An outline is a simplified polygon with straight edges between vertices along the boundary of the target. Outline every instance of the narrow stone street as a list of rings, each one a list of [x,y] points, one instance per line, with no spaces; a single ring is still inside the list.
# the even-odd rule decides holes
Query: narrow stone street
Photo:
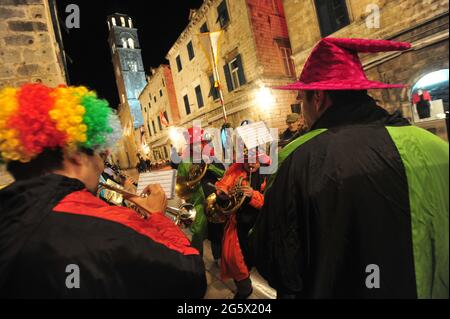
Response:
[[[204,253],[204,258],[208,288],[204,299],[232,299],[235,293],[235,287],[232,279],[224,282],[220,278],[220,270],[217,264],[215,263],[211,253],[210,242],[205,240]],[[255,269],[251,273],[251,278],[253,285],[253,292],[249,299],[272,299],[276,298],[276,291],[270,287],[267,283],[258,273]]]

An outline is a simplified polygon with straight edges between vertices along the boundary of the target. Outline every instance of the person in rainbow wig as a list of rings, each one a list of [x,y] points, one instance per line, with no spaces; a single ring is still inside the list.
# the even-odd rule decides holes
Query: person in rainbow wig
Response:
[[[196,249],[192,248],[188,239],[163,213],[167,204],[166,196],[160,185],[149,185],[146,190],[148,197],[136,199],[141,206],[151,213],[148,219],[142,219],[131,209],[109,205],[95,196],[100,175],[104,168],[104,159],[122,136],[120,123],[116,114],[107,102],[85,87],[62,86],[51,88],[41,84],[26,84],[18,88],[7,87],[0,90],[0,158],[16,181],[0,191],[0,298],[202,298],[207,288],[203,261]]]

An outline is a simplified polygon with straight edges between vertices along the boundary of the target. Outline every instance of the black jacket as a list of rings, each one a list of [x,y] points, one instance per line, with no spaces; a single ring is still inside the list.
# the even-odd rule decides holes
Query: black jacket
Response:
[[[127,209],[109,206],[84,190],[84,186],[80,181],[57,175],[49,175],[44,177],[17,182],[0,192],[0,298],[7,298],[202,298],[206,289],[205,271],[202,259],[197,253],[184,253],[163,241],[164,236],[154,231],[145,221],[136,220],[135,213]],[[70,273],[66,273],[66,267],[73,264],[78,266],[80,271],[80,289],[67,289],[66,280]],[[73,196],[73,212],[54,212],[55,207],[68,195]],[[178,235],[178,230],[165,223],[165,219],[160,219],[167,229],[172,229],[173,238],[183,241],[183,237]],[[156,237],[147,236],[146,230],[153,231]],[[86,212],[93,212],[97,217],[85,215]]]

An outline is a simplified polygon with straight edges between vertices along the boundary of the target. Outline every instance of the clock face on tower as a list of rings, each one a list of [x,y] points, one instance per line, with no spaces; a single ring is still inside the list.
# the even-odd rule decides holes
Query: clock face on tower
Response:
[[[133,72],[137,72],[138,70],[138,66],[136,61],[127,60],[129,61],[126,62],[128,67],[129,71]]]

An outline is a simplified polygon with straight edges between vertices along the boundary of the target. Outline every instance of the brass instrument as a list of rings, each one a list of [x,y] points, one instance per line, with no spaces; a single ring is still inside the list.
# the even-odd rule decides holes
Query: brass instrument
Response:
[[[200,183],[203,178],[206,174],[208,168],[208,164],[204,163],[199,164],[191,164],[187,177],[178,176],[176,185],[175,190],[178,197],[182,199],[187,200],[191,197],[196,188]]]
[[[125,172],[125,171],[118,168],[114,168],[109,162],[105,162],[105,167],[109,168],[116,174],[121,177],[125,179],[130,179],[133,183],[133,185],[137,187],[137,181],[135,181],[135,179],[126,173]]]
[[[196,215],[196,209],[192,204],[186,203],[177,208],[168,206],[166,209],[166,213],[172,216],[176,225],[181,226],[188,227],[194,222]],[[132,203],[136,206],[136,211],[142,218],[147,219],[151,213],[149,212],[137,202],[133,200],[133,198],[140,197],[147,197],[145,194],[140,196],[136,194],[127,191],[104,183],[100,183],[101,187],[118,193],[122,195],[124,199]]]
[[[238,181],[234,187],[230,192],[229,197],[229,202],[226,208],[220,207],[217,203],[217,197],[216,193],[211,194],[206,200],[206,205],[205,214],[208,220],[212,223],[222,223],[226,222],[231,215],[240,209],[244,202],[246,198],[244,194],[241,189],[243,185],[244,178],[240,177]]]

